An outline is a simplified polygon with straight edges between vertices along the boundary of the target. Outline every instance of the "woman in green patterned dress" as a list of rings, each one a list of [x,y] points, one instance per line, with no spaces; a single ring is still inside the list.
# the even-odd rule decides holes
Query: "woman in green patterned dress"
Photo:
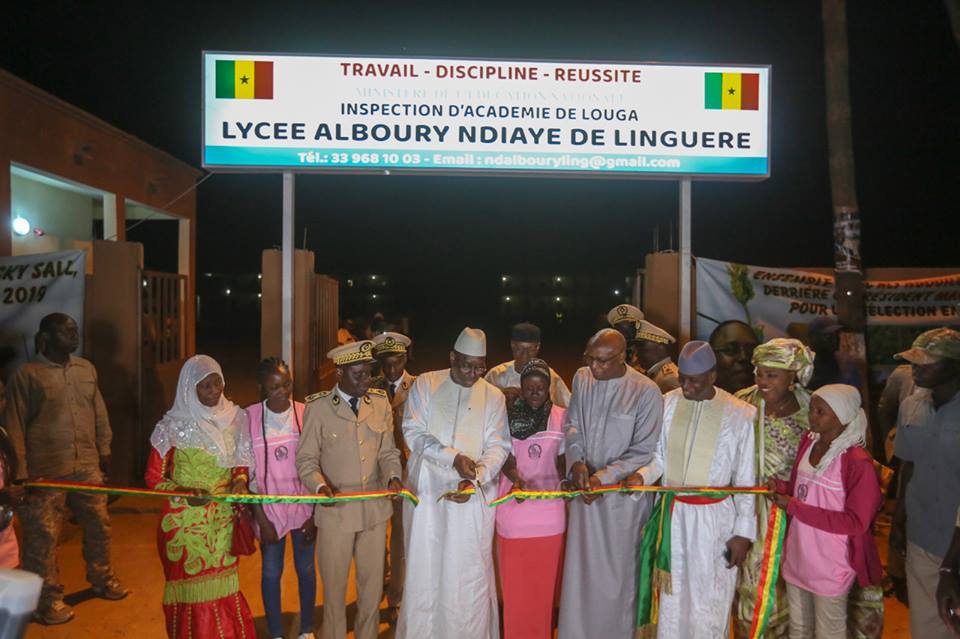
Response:
[[[158,532],[158,546],[166,580],[163,603],[167,634],[172,639],[256,639],[250,608],[239,589],[238,559],[230,553],[233,533],[232,505],[205,500],[202,495],[221,493],[247,493],[247,472],[252,455],[245,412],[223,396],[223,373],[216,361],[203,354],[188,359],[181,371],[174,405],[157,425],[151,437],[152,447],[146,475],[147,487],[155,489],[189,491],[198,496],[184,500],[173,498],[165,502]]]
[[[760,470],[756,485],[764,486],[769,479],[788,480],[801,438],[809,428],[808,413],[810,394],[805,387],[812,374],[814,353],[797,339],[776,338],[756,347],[752,357],[755,373],[756,384],[737,393],[737,397],[758,407],[755,439],[757,443],[757,466]],[[756,507],[758,521],[757,538],[740,570],[735,601],[735,621],[734,636],[739,639],[748,637],[754,612],[766,536],[770,501],[759,497]],[[770,639],[788,636],[789,626],[788,608],[784,581],[781,576],[778,580],[772,610],[764,637]]]

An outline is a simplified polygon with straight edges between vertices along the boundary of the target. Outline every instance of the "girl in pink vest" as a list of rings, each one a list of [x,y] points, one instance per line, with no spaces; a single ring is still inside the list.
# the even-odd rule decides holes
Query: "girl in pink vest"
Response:
[[[867,424],[858,389],[848,385],[834,384],[821,387],[813,394],[809,407],[810,432],[801,442],[789,481],[771,480],[767,486],[776,493],[772,499],[791,517],[781,566],[789,601],[791,639],[845,639],[847,635],[848,593],[857,582],[862,588],[878,584],[881,578],[881,566],[872,530],[874,520],[881,504],[881,490],[871,456],[863,448]]]
[[[499,566],[504,606],[504,639],[548,639],[552,637],[552,619],[562,555],[566,520],[565,503],[561,500],[508,502],[496,508],[496,524]],[[500,486],[501,495],[512,489],[557,490],[562,476],[564,445],[562,428],[565,409],[552,404],[549,399],[551,380],[550,368],[542,359],[530,359],[521,372],[521,396],[507,405],[513,452],[503,467]]]
[[[257,373],[261,401],[246,408],[249,418],[254,461],[250,479],[251,493],[286,495],[306,494],[297,474],[295,458],[303,421],[304,404],[291,401],[292,379],[287,363],[272,357],[259,362]],[[253,510],[261,543],[262,567],[261,589],[270,637],[284,637],[281,618],[281,580],[287,536],[291,537],[300,595],[300,620],[299,639],[313,639],[313,617],[316,595],[316,576],[314,558],[314,543],[317,531],[313,518],[313,507],[309,504],[253,504]]]

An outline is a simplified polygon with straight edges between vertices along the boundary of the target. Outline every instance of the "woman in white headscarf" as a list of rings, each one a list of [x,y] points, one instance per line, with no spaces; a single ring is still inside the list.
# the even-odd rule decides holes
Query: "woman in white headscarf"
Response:
[[[858,389],[847,385],[833,384],[818,388],[812,396],[809,407],[810,432],[801,443],[789,482],[771,479],[768,486],[775,493],[772,498],[791,517],[781,569],[787,585],[791,638],[843,639],[847,637],[848,594],[856,586],[864,588],[879,585],[882,571],[872,529],[882,499],[879,481],[870,455],[863,449],[867,424]],[[882,631],[882,607],[875,625]]]
[[[158,544],[166,580],[163,602],[167,633],[170,638],[215,637],[226,639],[254,638],[255,632],[251,612],[239,588],[237,557],[230,554],[233,534],[233,511],[231,505],[205,500],[202,496],[207,494],[247,492],[247,471],[252,459],[246,413],[223,395],[224,382],[221,366],[207,355],[196,355],[185,363],[180,373],[174,405],[158,423],[150,439],[152,447],[145,478],[148,488],[193,492],[197,497],[184,500],[172,498],[165,503],[158,531]]]

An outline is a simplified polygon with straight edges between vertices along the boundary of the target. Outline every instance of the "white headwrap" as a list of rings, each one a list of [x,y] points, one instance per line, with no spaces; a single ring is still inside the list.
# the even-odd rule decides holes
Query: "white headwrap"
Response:
[[[202,404],[197,395],[197,385],[209,375],[216,374],[223,378],[222,367],[212,358],[205,355],[195,355],[186,361],[180,373],[174,405],[158,423],[150,439],[152,445],[162,457],[172,448],[196,448],[204,450],[216,458],[218,466],[225,468],[248,466],[252,463],[252,451],[246,413],[222,394],[216,407],[209,407]]]
[[[828,404],[841,423],[847,426],[837,438],[832,441],[829,448],[815,468],[815,472],[819,474],[826,470],[834,459],[850,448],[856,446],[863,447],[865,443],[865,438],[867,426],[867,418],[861,406],[861,400],[860,393],[855,387],[843,384],[831,384],[820,387],[813,393],[813,397],[819,397]]]

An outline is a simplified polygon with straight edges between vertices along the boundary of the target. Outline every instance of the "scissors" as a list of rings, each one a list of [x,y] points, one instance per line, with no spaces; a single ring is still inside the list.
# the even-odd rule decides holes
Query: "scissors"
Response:
[[[478,464],[475,467],[475,483],[477,487],[477,490],[480,495],[483,502],[486,506],[489,503],[485,495],[485,492],[483,488],[482,482],[480,481],[482,465]]]

